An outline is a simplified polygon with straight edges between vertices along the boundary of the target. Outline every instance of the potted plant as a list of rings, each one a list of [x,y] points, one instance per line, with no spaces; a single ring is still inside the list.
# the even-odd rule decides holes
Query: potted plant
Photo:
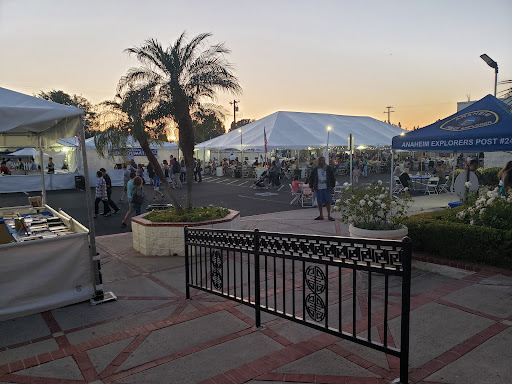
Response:
[[[333,211],[341,213],[341,222],[349,224],[349,231],[352,237],[357,237],[383,239],[400,239],[408,234],[407,226],[403,225],[411,199],[408,195],[398,199],[391,196],[388,188],[384,187],[381,180],[366,186],[356,187],[349,186],[345,191],[341,199],[337,201]]]

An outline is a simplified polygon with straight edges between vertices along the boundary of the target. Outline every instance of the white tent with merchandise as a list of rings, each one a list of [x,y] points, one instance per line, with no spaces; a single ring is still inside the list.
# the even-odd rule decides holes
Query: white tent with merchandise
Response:
[[[0,244],[0,263],[4,278],[0,280],[0,291],[5,292],[0,297],[0,320],[16,317],[51,309],[93,298],[100,302],[104,297],[100,283],[99,260],[96,256],[94,225],[92,214],[92,199],[85,165],[86,194],[89,216],[89,230],[62,211],[56,211],[45,204],[45,195],[44,168],[41,169],[43,200],[43,207],[38,209],[30,207],[5,207],[0,209],[0,216],[41,212],[50,212],[74,229],[74,234],[52,238],[44,238],[27,242]],[[0,147],[38,147],[41,160],[43,156],[42,148],[48,146],[64,137],[73,137],[79,134],[84,143],[83,111],[77,107],[63,105],[5,89],[0,87]],[[87,165],[86,151],[83,150],[83,162]],[[2,176],[6,178],[17,176]]]
[[[220,136],[196,145],[200,149],[214,149],[237,148],[244,150],[248,148],[261,149],[265,147],[265,133],[267,140],[267,146],[268,150],[277,149],[290,149],[298,150],[312,148],[347,146],[349,133],[353,135],[356,145],[375,146],[386,146],[391,145],[393,137],[405,131],[400,128],[366,116],[351,116],[328,114],[279,111],[241,127],[241,132],[234,130]],[[330,132],[326,129],[331,126]]]

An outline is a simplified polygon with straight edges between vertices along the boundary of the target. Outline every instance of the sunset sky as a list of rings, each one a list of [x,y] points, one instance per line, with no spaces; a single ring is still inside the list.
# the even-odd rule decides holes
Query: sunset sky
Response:
[[[94,103],[113,98],[118,80],[137,61],[122,52],[125,48],[142,44],[149,37],[158,39],[166,45],[174,41],[185,30],[191,37],[203,32],[213,32],[211,43],[224,42],[232,51],[230,58],[243,89],[238,118],[257,119],[279,110],[372,116],[383,121],[385,106],[393,106],[392,122],[407,128],[426,125],[456,112],[456,101],[475,100],[493,92],[494,72],[478,57],[485,52],[499,64],[499,80],[512,80],[512,22],[512,0],[477,1],[473,0],[383,1],[276,1],[173,1],[91,0],[83,1],[61,0],[0,0],[0,86],[28,94],[55,89],[82,95]],[[217,101],[229,111],[228,122],[232,120],[230,95],[221,95]]]

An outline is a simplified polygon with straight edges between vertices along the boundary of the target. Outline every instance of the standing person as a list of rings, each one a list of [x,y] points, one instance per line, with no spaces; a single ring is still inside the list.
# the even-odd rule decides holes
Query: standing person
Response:
[[[229,160],[230,164],[236,160],[236,158],[234,154],[232,152],[230,156],[229,155]]]
[[[182,187],[180,176],[181,174],[181,167],[179,162],[175,159],[172,164],[171,170],[172,172],[172,185],[174,189],[179,188],[181,189]]]
[[[55,165],[54,165],[52,157],[49,157],[49,161],[47,166],[48,174],[53,174],[55,170]]]
[[[185,182],[186,180],[186,166],[185,161],[186,160],[182,159],[180,164],[181,168],[180,180],[181,182]]]
[[[135,172],[130,173],[130,180],[128,183],[128,189],[127,193],[129,201],[129,209],[124,218],[121,224],[122,228],[127,226],[126,222],[131,215],[135,212],[137,216],[141,214],[141,209],[143,200],[142,179],[137,176]],[[134,199],[136,193],[138,197]]]
[[[96,188],[95,211],[94,218],[96,218],[98,214],[100,201],[103,201],[104,211],[103,216],[111,216],[110,208],[108,203],[107,194],[106,183],[103,177],[102,171],[97,171],[97,179]]]
[[[282,164],[278,157],[276,156],[275,162],[276,160],[276,165],[277,169],[276,176],[277,185],[280,185],[280,179],[282,171]]]
[[[38,170],[38,166],[37,163],[36,163],[34,158],[32,157],[31,159],[30,170]]]
[[[112,193],[112,184],[110,176],[106,172],[105,168],[100,168],[101,173],[102,171],[103,179],[105,180],[106,186],[107,198],[109,206],[113,208],[114,212],[113,213],[115,214],[120,210],[114,202],[111,197]]]
[[[123,167],[123,194],[121,200],[120,198],[120,202],[124,202],[124,200],[127,195],[127,185],[130,180],[130,175],[131,171],[128,168],[126,164],[123,164],[122,169]]]
[[[136,171],[137,176],[139,176],[142,180],[142,184],[145,184],[144,175],[144,169],[142,164],[138,164],[137,173]]]
[[[25,168],[24,164],[21,158],[19,158],[18,169],[20,170],[24,170]]]
[[[131,167],[130,171],[132,171],[136,172],[137,170],[137,165],[134,160],[133,157],[130,162],[130,167]]]
[[[322,156],[318,158],[318,165],[312,171],[310,179],[310,187],[316,194],[317,201],[320,215],[314,220],[322,220],[324,219],[322,206],[326,207],[329,222],[336,220],[331,215],[332,194],[334,190],[336,183],[334,172],[330,166],[326,164],[325,157]]]
[[[363,162],[363,177],[366,178],[367,178],[368,174],[368,161],[367,157],[364,157]]]
[[[163,160],[162,167],[162,168],[164,172],[164,176],[167,180],[168,179],[170,175],[169,174],[170,167],[169,166],[167,160]]]
[[[511,188],[512,186],[512,161],[510,161],[506,163],[506,165],[499,171],[498,175],[499,183],[499,187],[498,191],[501,196],[506,196],[507,194],[507,188]]]
[[[160,179],[158,175],[155,171],[153,185],[155,194],[154,195],[153,200],[156,200],[158,194],[160,195],[161,199],[164,199],[164,195],[160,190],[160,183],[161,185]]]
[[[154,170],[152,165],[151,162],[149,162],[146,168],[147,170],[150,183],[151,185],[155,184],[153,182],[155,174],[155,170]]]
[[[194,172],[194,180],[200,183],[202,182],[202,174],[201,176],[202,169],[201,160],[199,159],[197,159],[195,163]],[[197,180],[198,179],[200,180]]]
[[[269,177],[271,185],[271,187],[275,187],[277,184],[276,178],[277,172],[277,168],[275,160],[274,161],[273,160],[269,169]]]

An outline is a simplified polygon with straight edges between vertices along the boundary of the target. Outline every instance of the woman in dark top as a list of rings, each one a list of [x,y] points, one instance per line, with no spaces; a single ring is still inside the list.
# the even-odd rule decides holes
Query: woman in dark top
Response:
[[[404,188],[410,188],[410,183],[409,185],[410,178],[409,173],[408,175],[409,169],[407,168],[405,168],[401,175],[400,174],[399,179],[401,183]]]

